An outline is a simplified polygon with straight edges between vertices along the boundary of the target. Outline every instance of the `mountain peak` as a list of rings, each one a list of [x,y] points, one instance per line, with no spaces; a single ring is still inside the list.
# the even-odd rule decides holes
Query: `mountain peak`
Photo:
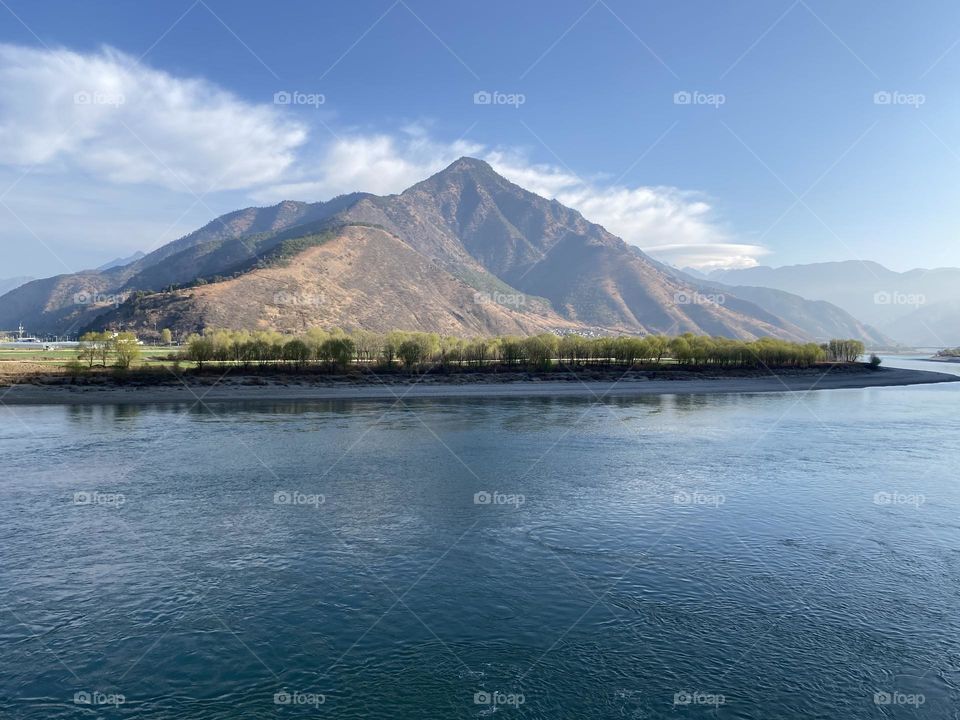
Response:
[[[463,156],[435,174],[405,190],[403,194],[420,192],[424,192],[432,194],[453,186],[462,186],[465,182],[469,184],[489,186],[498,185],[504,186],[510,182],[497,173],[490,164],[478,158]]]
[[[480,159],[468,156],[462,156],[446,168],[442,172],[461,170],[484,171],[495,172],[490,164],[485,161]]]

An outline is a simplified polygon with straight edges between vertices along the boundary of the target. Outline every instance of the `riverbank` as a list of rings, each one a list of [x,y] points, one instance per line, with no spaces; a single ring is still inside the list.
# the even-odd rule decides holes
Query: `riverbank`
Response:
[[[78,382],[65,378],[41,378],[0,388],[0,402],[4,405],[65,405],[335,400],[393,400],[423,398],[472,398],[541,396],[601,398],[646,395],[679,394],[800,392],[819,390],[899,386],[960,381],[960,376],[935,372],[891,368],[869,369],[861,365],[837,365],[769,372],[732,372],[685,370],[655,372],[590,369],[576,372],[554,372],[542,375],[520,372],[432,374],[413,376],[398,373],[343,376],[253,375],[211,373],[200,375],[189,373],[150,383],[106,379]]]

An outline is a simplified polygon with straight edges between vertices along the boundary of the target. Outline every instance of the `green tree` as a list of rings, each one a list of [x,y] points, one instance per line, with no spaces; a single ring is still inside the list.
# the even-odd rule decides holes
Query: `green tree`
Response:
[[[111,343],[112,349],[115,355],[115,367],[125,370],[128,369],[141,358],[141,348],[136,335],[131,332],[124,332],[118,334],[112,338]]]
[[[550,333],[543,334],[526,338],[522,341],[523,354],[529,364],[540,369],[546,369],[550,367],[554,358],[557,356],[559,342],[557,336]]]
[[[299,338],[294,338],[283,345],[283,360],[294,364],[296,368],[303,369],[310,361],[313,356],[313,352],[308,344]]]
[[[332,337],[322,343],[320,347],[319,354],[320,359],[330,363],[332,367],[341,370],[345,370],[354,359],[355,347],[353,341],[347,337]]]
[[[198,370],[202,370],[205,363],[212,361],[215,353],[215,347],[211,338],[194,334],[189,337],[187,341],[187,346],[184,359],[194,362]]]
[[[95,363],[99,361],[102,367],[106,367],[107,361],[109,356],[111,340],[111,335],[106,332],[88,332],[81,336],[79,340],[80,343],[77,349],[78,361],[87,363],[88,367],[92,368]]]

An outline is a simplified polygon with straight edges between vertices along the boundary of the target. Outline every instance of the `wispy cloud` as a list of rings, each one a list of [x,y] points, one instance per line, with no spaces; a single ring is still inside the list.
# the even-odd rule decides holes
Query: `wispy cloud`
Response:
[[[107,48],[89,55],[65,49],[50,50],[0,44],[0,163],[27,168],[38,165],[78,171],[110,182],[156,184],[179,190],[237,189],[280,180],[307,138],[307,128],[270,105],[250,103],[202,79],[180,78],[139,64],[126,54]]]

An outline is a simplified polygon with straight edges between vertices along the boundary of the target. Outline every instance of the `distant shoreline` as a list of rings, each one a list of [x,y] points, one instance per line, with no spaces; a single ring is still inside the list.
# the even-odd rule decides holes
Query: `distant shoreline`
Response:
[[[295,377],[233,376],[219,380],[217,375],[193,376],[165,384],[99,386],[68,384],[18,384],[0,389],[0,405],[117,405],[169,403],[186,404],[272,401],[386,400],[391,401],[431,398],[580,397],[597,400],[614,397],[685,394],[767,393],[900,386],[960,381],[960,376],[936,372],[890,368],[842,368],[817,368],[741,376],[724,376],[677,372],[673,377],[614,374],[605,379],[597,379],[596,374],[583,377],[528,378],[519,373],[513,378],[488,374],[471,377],[454,375],[413,377],[392,375],[385,379],[369,378],[336,381]]]

